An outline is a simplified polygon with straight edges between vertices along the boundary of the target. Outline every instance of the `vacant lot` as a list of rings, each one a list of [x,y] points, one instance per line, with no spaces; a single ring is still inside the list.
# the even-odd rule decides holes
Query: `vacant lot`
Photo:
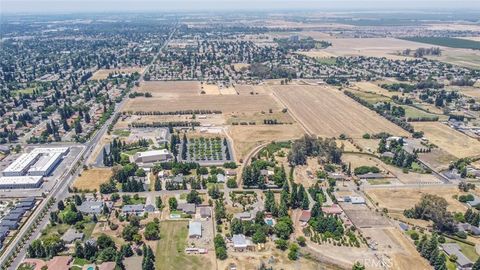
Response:
[[[83,171],[81,175],[73,182],[73,187],[82,190],[89,190],[91,191],[96,190],[98,191],[101,184],[107,182],[110,178],[112,176],[112,172],[110,168],[95,168]]]
[[[184,250],[187,246],[188,228],[188,221],[161,221],[160,226],[161,237],[158,243],[155,256],[156,262],[156,269],[164,270],[177,269],[181,265],[183,270],[208,269],[213,269],[214,263],[212,259],[214,255],[214,250],[209,250],[209,254],[201,255],[187,255]]]
[[[439,122],[417,122],[413,123],[415,130],[422,131],[425,133],[425,137],[431,142],[438,146],[450,154],[459,158],[473,156],[477,156],[480,152],[480,142]]]
[[[185,90],[190,93],[181,93],[181,91],[173,92],[172,91],[160,93],[151,98],[138,97],[134,99],[129,99],[123,111],[160,111],[164,112],[182,110],[193,110],[197,109],[204,110],[219,110],[225,113],[247,114],[252,113],[273,111],[281,111],[282,107],[268,94],[249,95],[208,95],[194,94],[195,91],[189,90]]]
[[[91,79],[94,80],[98,80],[107,79],[109,75],[109,74],[113,73],[122,74],[130,74],[135,72],[142,73],[144,69],[145,68],[137,67],[132,67],[130,68],[110,69],[100,69],[95,72],[92,76]]]
[[[397,126],[356,102],[342,93],[342,92],[332,88],[320,86],[273,86],[275,95],[288,107],[290,113],[311,133],[326,137],[338,136],[343,133],[353,137],[360,137],[366,133],[372,133],[387,132],[391,134],[402,135],[406,135],[406,132]]]
[[[200,95],[201,90],[201,86],[200,82],[186,81],[148,81],[143,83],[139,89],[139,92],[150,92],[153,97],[171,98],[194,95]]]
[[[406,38],[402,38],[410,41],[431,44],[441,46],[454,48],[475,49],[480,49],[480,42],[472,40],[456,38],[446,37],[410,37]]]
[[[276,140],[287,140],[296,139],[302,136],[304,133],[303,129],[297,124],[290,125],[263,125],[241,126],[242,125],[234,126],[230,126],[228,129],[228,133],[234,142],[236,160],[239,160],[243,158],[256,146]]]
[[[448,207],[448,211],[463,212],[467,209],[467,205],[460,203],[457,199],[453,199],[453,195],[459,195],[467,193],[462,193],[455,187],[431,187],[427,186],[419,186],[419,188],[403,188],[369,189],[365,190],[372,200],[377,203],[379,208],[387,208],[391,212],[402,212],[403,210],[411,208],[420,201],[422,194],[434,194],[446,199],[449,205]]]

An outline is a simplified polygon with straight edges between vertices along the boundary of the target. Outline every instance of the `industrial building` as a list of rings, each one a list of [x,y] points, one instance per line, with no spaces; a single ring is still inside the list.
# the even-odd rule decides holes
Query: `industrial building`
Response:
[[[37,148],[33,150],[29,153],[25,153],[21,155],[13,162],[2,172],[3,176],[9,177],[18,176],[48,176],[59,163],[68,152],[70,148],[66,147],[59,148]]]
[[[12,176],[8,177],[0,177],[0,189],[18,189],[22,188],[27,189],[39,188],[42,185],[43,181],[43,176]]]
[[[172,159],[172,155],[170,153],[167,149],[163,149],[161,150],[156,150],[141,152],[136,153],[134,156],[134,161],[137,163],[147,163],[160,162],[164,162],[168,161]]]

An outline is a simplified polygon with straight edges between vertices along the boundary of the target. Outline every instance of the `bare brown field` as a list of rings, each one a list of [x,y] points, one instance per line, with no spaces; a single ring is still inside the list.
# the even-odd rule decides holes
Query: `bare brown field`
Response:
[[[479,69],[480,67],[480,52],[476,50],[464,49],[442,47],[442,52],[441,56],[428,56],[427,58],[448,63],[465,67]]]
[[[391,97],[395,95],[400,96],[402,95],[402,93],[394,91],[389,91],[379,86],[379,85],[383,83],[384,82],[357,82],[352,86],[350,88],[360,91],[366,92],[370,92],[381,95]]]
[[[454,156],[445,151],[440,148],[436,148],[431,151],[432,152],[427,153],[423,153],[419,154],[419,158],[424,162],[428,164],[428,166],[435,170],[440,171],[448,169],[449,165],[454,161],[458,159]]]
[[[480,25],[476,24],[462,23],[434,23],[436,24],[431,24],[427,25],[427,29],[436,30],[442,30],[461,31],[480,31]]]
[[[164,112],[182,110],[208,109],[213,110],[220,110],[224,113],[235,113],[239,114],[244,113],[267,112],[271,109],[274,111],[279,111],[283,108],[269,95],[186,95],[182,96],[176,95],[164,95],[153,98],[143,98],[141,97],[128,100],[123,111],[160,111]]]
[[[289,109],[289,112],[308,129],[311,133],[329,137],[338,136],[343,133],[353,137],[360,137],[366,133],[371,133],[387,132],[391,134],[404,135],[408,135],[405,131],[387,120],[379,116],[374,112],[364,107],[337,90],[329,87],[319,86],[272,86],[274,93]]]
[[[323,50],[313,50],[309,51],[302,51],[297,53],[304,55],[308,57],[317,58],[329,58],[336,57],[336,55],[335,54],[331,52],[327,52]]]
[[[264,94],[265,92],[265,91],[264,87],[255,86],[249,85],[236,85],[235,88],[239,95],[253,95]]]
[[[220,95],[220,91],[218,86],[215,84],[203,84],[202,87],[202,91],[205,92],[206,95]]]
[[[425,47],[425,44],[403,40],[392,38],[327,38],[323,40],[330,41],[333,45],[323,50],[326,52],[331,53],[336,56],[357,56],[384,57],[395,60],[402,60],[410,57],[398,55],[398,53],[408,48],[413,49],[421,47]]]
[[[236,157],[236,161],[243,158],[256,146],[276,140],[286,140],[295,139],[300,137],[305,133],[298,124],[293,124],[291,125],[266,125],[240,126],[230,126],[228,129],[229,136],[233,139]]]
[[[438,146],[448,153],[459,158],[479,155],[480,151],[480,142],[441,123],[435,122],[413,122],[414,129],[425,132],[425,137],[431,142]]]
[[[466,212],[467,206],[461,203],[458,200],[453,198],[454,195],[461,195],[466,193],[461,192],[455,187],[448,187],[448,188],[424,186],[417,188],[401,188],[395,189],[391,188],[381,189],[376,188],[374,189],[366,189],[365,191],[374,202],[378,203],[378,208],[387,208],[391,212],[399,212],[411,208],[420,201],[422,195],[427,194],[434,194],[444,198],[448,203],[448,210],[455,212]]]
[[[110,73],[115,73],[128,74],[136,72],[141,73],[143,72],[144,68],[140,67],[133,67],[129,68],[109,69],[100,69],[98,70],[92,75],[91,80],[98,80],[107,79]]]
[[[114,129],[127,129],[131,123],[136,122],[144,123],[163,122],[189,121],[192,121],[192,115],[132,115],[124,119],[119,119],[116,124]],[[216,126],[225,124],[226,122],[223,115],[219,114],[210,114],[208,115],[202,115],[200,118],[197,114],[195,121],[200,122],[201,126],[203,124],[208,125],[212,125]]]
[[[154,98],[157,97],[167,97],[171,98],[180,97],[187,95],[199,95],[201,91],[201,86],[200,82],[188,81],[146,81],[148,82],[143,82],[139,89],[139,92],[150,92]]]
[[[480,99],[480,88],[474,87],[453,87],[452,89],[456,90],[460,92],[466,96],[471,97],[477,100]]]
[[[73,182],[73,187],[82,190],[89,190],[91,191],[95,190],[99,190],[101,184],[107,182],[113,174],[112,173],[111,168],[93,168],[88,170],[83,171],[81,175]]]

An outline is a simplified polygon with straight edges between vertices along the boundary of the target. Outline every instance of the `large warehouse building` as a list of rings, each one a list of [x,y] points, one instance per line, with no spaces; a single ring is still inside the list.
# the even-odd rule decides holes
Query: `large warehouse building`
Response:
[[[18,189],[22,188],[27,189],[34,188],[38,188],[42,185],[43,181],[43,176],[12,176],[10,177],[0,177],[0,189]]]
[[[173,158],[172,157],[172,156],[168,150],[164,149],[160,150],[155,150],[143,152],[139,152],[135,154],[134,159],[135,163],[147,163],[160,162],[164,162],[168,161]]]
[[[69,147],[58,147],[56,148],[36,148],[30,152],[21,155],[5,169],[2,173],[4,177],[0,178],[0,188],[4,189],[7,188],[37,188],[41,185],[43,181],[42,177],[50,175],[63,158],[69,151]]]

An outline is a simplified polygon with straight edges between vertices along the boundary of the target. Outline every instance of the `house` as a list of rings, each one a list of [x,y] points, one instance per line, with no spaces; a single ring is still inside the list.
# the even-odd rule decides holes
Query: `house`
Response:
[[[0,227],[0,242],[3,242],[8,235],[9,233],[9,229],[6,227]]]
[[[145,206],[141,204],[137,204],[135,205],[124,205],[121,210],[123,214],[134,214],[138,216],[142,215],[144,212],[144,210]]]
[[[251,246],[252,246],[251,241],[247,239],[245,235],[241,234],[235,234],[237,235],[233,235],[232,239],[233,245],[235,251],[243,251],[247,249]]]
[[[0,153],[1,153],[5,155],[10,153],[10,149],[9,146],[4,145],[0,145]]]
[[[225,175],[219,173],[219,174],[216,175],[217,181],[219,183],[225,183],[226,180]]]
[[[461,250],[460,246],[456,243],[445,243],[447,244],[442,244],[441,246],[444,251],[448,256],[455,255],[457,258],[456,262],[457,266],[457,269],[469,269],[473,266],[473,262],[464,255],[461,251]]]
[[[471,207],[475,207],[475,206],[480,204],[480,198],[478,196],[474,195],[472,196],[474,196],[474,200],[472,201],[468,201],[467,204]]]
[[[4,220],[0,221],[0,228],[3,227],[5,227],[9,229],[10,230],[14,230],[18,228],[18,222],[16,221],[7,220]]]
[[[155,212],[155,207],[153,205],[149,204],[145,206],[145,211],[150,213]]]
[[[326,207],[322,207],[322,211],[326,214],[339,215],[343,213],[343,211],[339,205],[337,204],[333,204],[333,205]]]
[[[388,151],[383,153],[382,152],[381,157],[386,158],[391,158],[393,159],[395,155],[394,153]]]
[[[4,220],[13,221],[17,222],[20,221],[23,215],[24,214],[18,213],[10,213],[4,217]]]
[[[174,183],[181,184],[184,182],[184,178],[183,174],[179,174],[175,176],[172,180]]]
[[[358,178],[362,180],[375,179],[379,179],[384,178],[386,177],[382,174],[380,173],[372,173],[370,172],[365,174],[359,175],[357,175]]]
[[[36,201],[34,197],[28,197],[20,199],[16,206],[17,207],[27,208],[30,209],[34,207]]]
[[[249,221],[253,219],[253,217],[251,213],[252,212],[243,212],[239,213],[236,213],[234,216],[234,217],[243,221]]]
[[[29,210],[25,208],[20,208],[16,207],[12,209],[9,213],[14,214],[21,214],[22,216]]]
[[[353,204],[364,204],[366,203],[364,198],[363,197],[355,196],[346,196],[344,199],[345,202],[349,202]]]
[[[196,205],[192,203],[180,203],[179,205],[178,203],[177,209],[185,213],[186,214],[191,214],[191,215],[196,213]]]
[[[234,170],[226,170],[225,173],[226,176],[236,176],[237,174],[238,173]]]
[[[195,221],[190,221],[189,224],[189,234],[188,232],[189,238],[201,238],[202,236],[202,226],[201,222]]]
[[[469,232],[474,235],[480,235],[480,228],[467,223],[460,223],[458,224],[457,225],[457,230],[461,232]]]
[[[56,256],[51,259],[51,260],[47,262],[47,269],[50,270],[62,270],[69,269],[69,266],[72,260],[72,257],[70,256]]]
[[[211,218],[211,211],[209,207],[200,207],[200,214],[201,218]]]
[[[300,216],[299,221],[303,223],[307,223],[310,220],[311,216],[311,212],[307,210],[302,210],[302,212]]]
[[[77,209],[81,212],[85,214],[99,214],[102,212],[103,206],[104,203],[101,201],[84,201],[81,205],[77,206]]]
[[[70,228],[63,234],[61,238],[66,244],[70,244],[77,240],[82,240],[84,236],[85,235],[81,232],[77,232],[75,229],[71,228]]]

